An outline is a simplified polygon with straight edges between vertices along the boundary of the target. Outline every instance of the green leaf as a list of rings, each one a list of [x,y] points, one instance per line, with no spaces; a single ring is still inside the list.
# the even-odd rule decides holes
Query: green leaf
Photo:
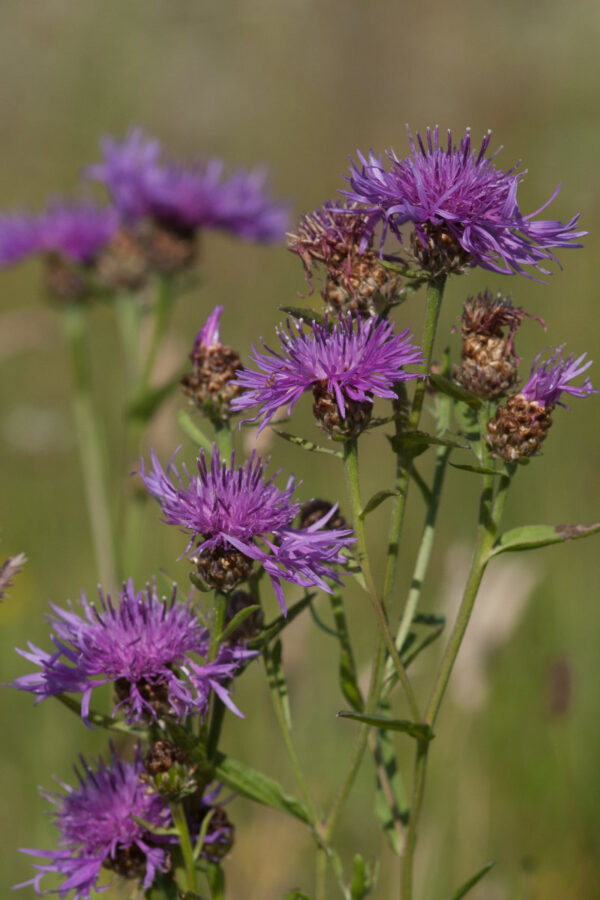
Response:
[[[225,878],[223,870],[219,864],[215,862],[210,861],[206,863],[205,873],[211,893],[211,900],[224,900],[225,896]]]
[[[280,430],[276,428],[271,428],[277,435],[291,443],[299,446],[308,451],[321,453],[339,458],[343,458],[343,453],[331,448],[323,447],[303,438]]]
[[[287,616],[281,615],[265,627],[261,634],[247,641],[247,645],[249,649],[261,649],[266,646],[308,606],[315,597],[315,592],[311,593],[306,593],[305,596],[290,607],[287,612]]]
[[[486,475],[500,476],[506,473],[501,469],[493,469],[493,468],[480,465],[460,464],[450,462],[450,465],[455,468],[461,470]]]
[[[180,897],[183,900],[194,900],[200,896],[189,892],[182,895],[171,875],[158,875],[155,879],[152,885],[145,894],[146,900],[179,900]],[[204,898],[199,898],[199,900],[204,900]]]
[[[349,554],[345,554],[345,561],[343,566],[344,570],[351,574],[365,591],[367,590],[366,583],[360,565],[356,559]]]
[[[371,497],[362,510],[359,517],[362,520],[371,512],[387,499],[394,496],[398,496],[398,492],[394,490],[382,490],[377,492]]]
[[[278,695],[284,717],[288,730],[292,729],[291,713],[290,709],[288,692],[282,665],[282,644],[280,638],[274,642],[272,646],[264,649],[263,652],[269,687],[274,693]]]
[[[469,442],[471,448],[481,464],[483,458],[482,453],[480,429],[477,410],[473,407],[465,403],[456,404],[454,413],[458,427],[461,432]]]
[[[399,774],[395,749],[389,732],[378,728],[376,734],[375,746],[373,752],[376,769],[375,811],[392,851],[397,855],[401,855],[403,847],[403,841],[399,823],[406,825],[408,821],[409,810],[402,780]],[[387,700],[381,703],[380,708],[389,713],[390,705]]]
[[[340,646],[339,677],[342,694],[354,710],[362,711],[364,707],[364,701],[358,683],[357,671],[342,598],[339,591],[335,590],[330,599],[336,627],[336,633]]]
[[[181,375],[179,374],[160,387],[147,391],[144,395],[136,399],[126,410],[126,414],[129,419],[145,423],[149,422],[158,409],[180,383],[181,381]]]
[[[177,420],[180,427],[185,434],[189,438],[199,447],[205,450],[205,452],[212,453],[212,443],[209,439],[193,421],[188,412],[184,410],[179,410],[177,416]]]
[[[225,783],[228,787],[254,801],[294,817],[305,823],[310,824],[310,816],[304,804],[296,798],[285,793],[279,784],[274,780],[260,772],[218,752],[216,759],[215,777]]]
[[[600,522],[589,525],[574,524],[570,525],[529,525],[509,530],[502,535],[490,553],[490,558],[507,551],[522,551],[586,537],[600,532]]]
[[[412,632],[409,636],[415,637],[415,641],[410,644],[406,644],[401,655],[403,663],[406,668],[419,656],[422,651],[436,640],[442,634],[445,624],[445,617],[441,617],[431,616],[430,618],[435,621],[424,623],[423,620],[426,617],[421,617],[421,623],[430,625],[432,629],[414,648],[412,644],[416,643],[416,637]],[[417,623],[417,616],[412,622]],[[412,651],[408,652],[411,647],[413,647]]]
[[[431,386],[441,393],[445,394],[453,399],[464,403],[475,409],[479,408],[482,402],[480,398],[471,393],[461,386],[455,383],[442,375],[432,374],[428,379]]]
[[[490,861],[453,894],[450,900],[461,900],[487,873],[495,864],[495,861]]]
[[[310,896],[298,890],[293,890],[284,896],[283,900],[311,900]]]
[[[316,322],[320,325],[325,325],[325,318],[323,314],[318,312],[311,308],[307,308],[294,306],[280,306],[279,310],[290,315],[296,319],[299,319],[308,322]]]
[[[365,864],[362,856],[356,854],[353,860],[353,868],[350,888],[351,894],[351,900],[362,900],[368,894],[368,890],[366,886],[366,877]]]
[[[415,430],[402,432],[390,438],[390,442],[395,453],[403,453],[411,458],[419,455],[425,451],[429,445],[442,446],[447,446],[462,449],[471,449],[471,444],[455,436],[447,437],[443,437],[432,435],[422,431]]]
[[[416,723],[409,720],[403,720],[391,719],[385,716],[377,715],[369,715],[347,711],[340,711],[336,714],[339,717],[352,719],[364,724],[370,725],[383,730],[389,730],[407,733],[411,736],[419,740],[429,740],[433,739],[434,735],[430,726],[424,723]]]
[[[219,644],[226,640],[250,615],[261,608],[260,604],[255,604],[246,607],[238,612],[231,620],[219,636],[218,641]]]

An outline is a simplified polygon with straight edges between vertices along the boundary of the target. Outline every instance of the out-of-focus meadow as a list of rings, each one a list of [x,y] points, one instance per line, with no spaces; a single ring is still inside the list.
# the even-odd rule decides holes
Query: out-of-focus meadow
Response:
[[[292,199],[297,215],[335,195],[355,148],[407,152],[406,121],[417,130],[435,122],[459,135],[470,124],[476,141],[490,127],[504,169],[521,158],[529,172],[519,195],[525,213],[540,207],[561,180],[564,186],[547,215],[565,220],[581,209],[586,249],[561,253],[563,266],[544,284],[477,271],[449,282],[438,345],[458,349],[458,337],[449,333],[466,295],[485,287],[512,292],[514,301],[547,321],[547,334],[527,320],[517,341],[524,368],[546,344],[563,343],[600,361],[598,317],[600,86],[600,5],[584,0],[569,8],[557,0],[394,3],[377,0],[250,0],[246,3],[151,0],[89,2],[47,1],[0,5],[0,120],[3,132],[0,207],[39,207],[48,195],[75,189],[80,167],[97,158],[100,134],[122,135],[133,122],[161,138],[175,156],[219,154],[235,165],[270,164],[275,191]],[[501,559],[489,570],[434,744],[417,864],[421,898],[442,899],[490,858],[497,866],[472,896],[474,900],[590,900],[600,896],[599,544],[591,540]],[[29,641],[48,646],[44,618],[49,598],[59,603],[97,585],[71,422],[69,376],[59,318],[41,294],[39,265],[32,263],[0,274],[0,559],[23,550],[31,560],[0,609],[1,679],[7,682],[31,669],[12,649]],[[77,751],[97,755],[105,741],[52,700],[34,708],[29,695],[3,689],[0,755],[0,892],[29,877],[31,862],[17,847],[54,847],[56,837],[36,787],[70,778]],[[163,375],[176,371],[189,351],[196,331],[215,304],[223,303],[222,338],[246,355],[251,341],[271,334],[282,304],[293,304],[306,288],[298,260],[282,248],[255,247],[209,233],[202,239],[202,283],[178,303],[161,367]],[[542,457],[520,472],[509,502],[506,524],[596,521],[600,518],[598,399],[559,409]],[[337,686],[337,650],[306,616],[291,627],[284,643],[298,746],[320,801],[329,802],[354,735],[353,724],[334,718],[345,704]],[[230,807],[238,837],[226,869],[231,899],[272,900],[294,886],[311,890],[313,861],[310,835],[297,823],[238,799]],[[476,518],[476,480],[472,474],[451,470],[435,560],[426,588],[425,610],[452,609]],[[229,723],[224,747],[294,788],[261,669],[253,667],[235,691],[247,720]],[[120,404],[122,385],[112,311],[100,303],[95,312],[93,367],[111,437],[112,467],[122,466]],[[270,441],[274,464],[305,479],[301,493],[343,500],[344,482],[334,462]],[[372,767],[366,762],[340,831],[345,859],[357,850],[375,854],[382,841],[371,805]],[[181,536],[159,523],[156,504],[148,508],[138,582],[161,570],[185,582]],[[365,438],[365,498],[387,484],[393,471],[380,432]],[[164,460],[183,441],[188,460],[192,449],[175,426],[175,412],[186,402],[177,396],[153,427],[151,442]],[[377,633],[364,595],[351,588],[350,617],[365,668]],[[408,584],[424,508],[413,491],[400,566],[399,601]],[[378,898],[396,897],[397,860],[385,849]],[[383,561],[387,508],[384,504],[370,520],[375,561]],[[394,314],[397,321],[421,333],[422,297],[418,294]],[[295,417],[293,430],[315,438],[307,399]],[[427,692],[432,660],[423,656],[415,675],[417,691]],[[412,746],[400,753],[408,771]]]

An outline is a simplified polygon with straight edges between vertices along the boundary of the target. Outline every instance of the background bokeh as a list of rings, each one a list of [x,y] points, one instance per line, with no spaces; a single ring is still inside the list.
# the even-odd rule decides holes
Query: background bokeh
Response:
[[[270,164],[277,194],[289,196],[298,214],[335,195],[355,148],[406,151],[405,121],[415,130],[437,123],[460,134],[470,124],[476,140],[490,127],[504,168],[521,158],[529,173],[519,195],[524,212],[538,208],[561,180],[564,185],[549,214],[565,220],[578,210],[589,233],[584,251],[568,251],[548,284],[478,272],[449,283],[438,347],[458,340],[449,334],[463,298],[486,285],[506,292],[549,325],[546,336],[535,323],[525,323],[517,345],[525,367],[547,342],[600,357],[596,263],[600,249],[599,153],[600,5],[584,0],[567,7],[557,0],[392,3],[381,0],[253,0],[210,3],[193,0],[0,2],[0,124],[3,132],[0,207],[38,207],[48,195],[76,188],[80,166],[96,158],[101,133],[123,134],[131,123],[142,125],[176,155],[219,154],[235,165]],[[488,859],[498,860],[495,869],[472,895],[474,900],[586,900],[600,896],[600,732],[598,712],[599,546],[591,539],[492,565],[435,740],[418,857],[419,898],[444,898]],[[0,275],[0,558],[24,550],[31,560],[0,610],[1,679],[8,682],[29,669],[11,648],[47,640],[43,619],[47,602],[94,591],[96,580],[70,418],[69,377],[59,317],[44,301],[36,262]],[[66,781],[78,750],[96,755],[105,741],[52,701],[34,709],[28,696],[4,689],[1,698],[3,739],[0,743],[0,892],[29,877],[30,861],[16,847],[52,847],[56,838],[36,786],[51,787],[53,774]],[[260,248],[208,234],[203,242],[202,284],[179,302],[162,363],[164,375],[177,369],[210,308],[225,304],[222,335],[245,354],[250,340],[271,334],[281,304],[294,303],[305,288],[298,260],[281,248]],[[520,473],[507,509],[507,522],[589,522],[600,518],[598,400],[590,399],[558,413],[543,456]],[[336,646],[306,618],[290,628],[285,647],[298,746],[320,801],[328,802],[351,744],[354,726],[333,716],[344,703],[336,686]],[[231,807],[238,839],[226,868],[231,899],[272,900],[295,886],[311,890],[313,865],[310,837],[300,825],[238,799]],[[474,526],[476,485],[472,475],[454,470],[449,476],[436,557],[424,597],[426,609],[452,608]],[[261,671],[256,665],[235,693],[247,721],[231,723],[224,737],[226,749],[294,787]],[[100,305],[95,312],[93,369],[110,433],[112,468],[121,466],[121,379],[111,309]],[[366,764],[338,835],[346,862],[356,850],[377,854],[382,844],[371,806],[372,770]],[[305,478],[302,494],[343,498],[343,479],[333,463],[275,443],[273,461]],[[148,514],[140,582],[160,569],[185,580],[180,537],[162,526],[153,507]],[[381,436],[365,439],[365,497],[384,485],[393,468]],[[363,595],[349,591],[349,610],[363,665],[373,650],[376,632]],[[410,504],[398,595],[406,588],[424,511],[415,491]],[[173,422],[178,398],[155,427],[152,441],[164,458],[182,439]],[[379,898],[397,897],[397,861],[384,848]],[[395,317],[420,333],[423,301],[418,294]],[[374,559],[383,559],[385,505],[371,519]],[[426,693],[430,656],[416,672],[417,690]],[[314,437],[305,406],[293,426]],[[403,742],[401,758],[408,771],[411,749]]]

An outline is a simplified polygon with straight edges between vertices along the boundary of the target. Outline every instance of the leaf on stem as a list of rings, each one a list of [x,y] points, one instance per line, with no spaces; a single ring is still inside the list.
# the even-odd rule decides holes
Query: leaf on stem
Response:
[[[178,424],[187,437],[191,439],[197,446],[205,450],[205,452],[212,453],[212,443],[209,439],[195,423],[187,411],[183,410],[179,410],[177,417]]]
[[[321,453],[339,458],[343,458],[343,453],[340,451],[318,445],[313,442],[301,437],[280,430],[276,428],[272,428],[276,435],[293,444],[295,444],[310,452],[316,452]]]
[[[600,522],[589,525],[576,524],[546,525],[532,525],[519,527],[505,532],[499,539],[489,554],[490,558],[509,551],[521,551],[586,537],[600,532]]]
[[[478,414],[475,408],[465,403],[457,403],[455,406],[455,416],[458,427],[469,443],[472,450],[481,464],[483,458]]]
[[[250,615],[261,608],[260,604],[255,604],[246,607],[239,611],[231,620],[218,637],[217,642],[219,644],[223,643]]]
[[[310,896],[305,893],[298,890],[293,890],[284,896],[284,900],[313,900]]]
[[[455,468],[461,470],[485,475],[500,476],[506,474],[502,469],[495,469],[481,465],[467,464],[459,464],[450,462],[450,465]]]
[[[409,720],[391,719],[386,716],[362,714],[344,710],[337,713],[337,717],[352,719],[361,723],[382,729],[403,732],[419,740],[433,740],[434,734],[429,724],[413,722]]]
[[[448,396],[457,401],[462,402],[477,410],[482,404],[481,399],[454,382],[442,375],[431,374],[428,379],[431,386],[436,390]]]
[[[280,306],[279,310],[290,315],[296,319],[309,322],[315,322],[322,326],[325,324],[325,316],[311,308],[292,306]]]
[[[375,811],[392,851],[397,855],[401,855],[403,850],[403,842],[402,827],[407,824],[409,814],[407,801],[401,778],[399,774],[395,749],[389,732],[379,729],[375,733],[375,738],[371,748],[373,753],[376,769]],[[389,710],[389,701],[383,701],[380,705],[381,709]]]
[[[339,676],[342,693],[353,709],[360,712],[364,709],[364,701],[358,683],[358,678],[354,656],[341,594],[336,589],[330,598],[336,629],[336,633],[340,646]]]
[[[145,894],[146,900],[181,900],[205,900],[207,899],[191,892],[181,893],[177,885],[172,876],[166,875],[159,875]]]
[[[376,866],[366,864],[364,860],[360,854],[355,854],[353,861],[353,865],[352,878],[350,886],[350,900],[362,900],[369,895],[376,886],[377,878],[377,871]]]
[[[394,490],[380,490],[371,497],[363,508],[359,516],[362,521],[368,514],[376,509],[382,503],[387,499],[394,496],[398,496],[398,491]]]
[[[225,878],[223,870],[219,864],[215,862],[210,861],[206,863],[205,873],[211,894],[211,900],[224,900],[225,896]]]
[[[444,616],[427,615],[422,614],[414,617],[413,624],[424,624],[429,626],[432,630],[421,639],[421,641],[414,646],[416,642],[416,635],[413,631],[408,636],[407,641],[402,649],[401,657],[406,669],[419,656],[422,651],[436,640],[442,633],[445,626],[446,620]],[[409,644],[408,640],[409,638],[414,638]]]
[[[162,404],[181,382],[181,375],[178,374],[161,386],[147,391],[142,396],[135,399],[129,406],[126,411],[126,416],[128,419],[145,423],[149,422]]]
[[[290,708],[288,691],[282,664],[282,644],[279,638],[272,646],[264,649],[263,652],[269,687],[278,697],[285,722],[288,730],[292,730],[291,712]]]
[[[487,873],[495,864],[495,861],[490,861],[453,894],[450,900],[461,900]]]
[[[254,801],[294,817],[305,823],[310,824],[310,816],[304,804],[298,799],[285,793],[281,787],[276,781],[256,770],[221,753],[217,753],[214,776],[225,783],[228,787]]]
[[[470,443],[456,436],[444,437],[432,435],[422,431],[416,430],[402,432],[389,438],[393,450],[397,453],[402,453],[407,457],[412,459],[421,454],[431,445],[439,446],[441,445],[461,449],[471,449]]]
[[[306,593],[305,596],[290,607],[287,612],[287,616],[280,615],[271,623],[265,627],[261,634],[247,641],[247,645],[249,649],[260,650],[267,645],[306,608],[315,597],[315,592],[310,593]]]

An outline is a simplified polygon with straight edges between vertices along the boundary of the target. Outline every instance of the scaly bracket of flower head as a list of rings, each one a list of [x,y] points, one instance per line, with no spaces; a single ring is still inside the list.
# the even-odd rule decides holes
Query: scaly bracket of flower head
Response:
[[[565,406],[560,400],[562,392],[577,397],[586,397],[600,392],[593,388],[590,378],[586,377],[582,385],[571,385],[570,381],[585,372],[592,364],[592,360],[586,360],[586,352],[577,358],[572,354],[565,359],[562,345],[553,350],[547,359],[543,358],[547,350],[539,354],[534,361],[529,379],[520,392],[510,397],[498,409],[488,424],[487,441],[494,454],[510,462],[535,454],[539,449],[552,423],[551,413],[555,405]]]
[[[153,469],[146,471],[142,460],[141,475],[147,489],[160,502],[166,522],[181,527],[192,535],[186,551],[198,567],[202,578],[221,591],[230,592],[249,576],[253,563],[258,563],[269,575],[282,611],[286,610],[281,580],[307,587],[317,586],[330,593],[331,589],[324,578],[340,581],[332,566],[344,563],[343,548],[354,541],[351,529],[325,529],[327,522],[335,510],[308,528],[295,529],[291,525],[301,506],[291,497],[296,486],[291,476],[284,490],[277,488],[274,483],[276,475],[266,480],[264,476],[266,466],[255,453],[238,468],[233,453],[228,465],[214,445],[210,467],[202,450],[197,461],[198,474],[191,476],[184,464],[181,475],[171,460],[165,472],[152,451]]]
[[[9,589],[12,585],[13,578],[19,574],[27,562],[27,558],[24,553],[20,553],[13,557],[9,557],[0,567],[0,600],[5,598]]]
[[[201,664],[189,654],[206,658],[210,641],[210,634],[199,622],[191,603],[178,603],[176,585],[169,601],[161,600],[154,584],[136,593],[131,579],[124,585],[117,604],[101,592],[99,605],[89,604],[83,594],[80,603],[82,615],[78,614],[69,602],[67,611],[50,603],[53,613],[47,618],[53,630],[51,636],[56,648],[55,653],[48,653],[30,643],[27,651],[17,651],[42,670],[16,679],[11,686],[33,693],[38,700],[66,692],[82,694],[81,718],[89,725],[90,700],[94,689],[102,684],[114,683],[116,699],[113,715],[121,708],[129,724],[168,718],[181,721],[191,715],[206,716],[212,691],[237,715],[242,715],[231,699],[226,685],[242,662],[255,654],[240,647],[222,646],[215,660]]]
[[[159,141],[146,137],[141,129],[132,129],[122,142],[107,137],[101,142],[102,162],[87,167],[86,176],[104,184],[125,220],[131,225],[150,224],[141,227],[140,235],[151,265],[157,272],[170,273],[189,267],[196,255],[196,234],[199,229],[222,229],[243,240],[259,242],[276,242],[283,239],[289,216],[287,206],[270,198],[267,189],[267,172],[261,168],[247,173],[240,169],[225,179],[223,161],[215,159],[186,166],[165,160]]]
[[[219,338],[219,322],[224,306],[217,306],[209,316],[206,322],[196,337],[190,357],[194,370],[182,378],[183,393],[192,398],[197,407],[213,422],[218,424],[230,419],[232,414],[231,401],[240,393],[241,388],[233,382],[241,366],[239,354],[227,345],[222,344]]]
[[[518,173],[515,167],[502,172],[493,162],[499,151],[486,158],[491,132],[485,136],[479,149],[472,149],[470,132],[468,128],[458,147],[453,145],[450,130],[446,145],[441,144],[437,125],[434,130],[427,129],[425,142],[418,132],[416,142],[408,129],[412,155],[400,160],[392,149],[386,152],[386,163],[371,150],[367,158],[358,152],[358,163],[352,163],[348,179],[351,189],[342,191],[351,202],[361,204],[368,216],[369,225],[362,239],[362,245],[366,247],[378,224],[382,225],[381,254],[388,230],[403,244],[402,227],[408,223],[414,225],[411,240],[418,263],[434,276],[462,271],[475,265],[503,274],[523,274],[532,277],[524,267],[532,267],[545,275],[549,273],[542,263],[556,259],[554,251],[582,246],[577,241],[587,233],[574,230],[579,216],[574,217],[565,224],[557,220],[537,220],[536,216],[557,196],[558,188],[545,204],[533,213],[523,216],[517,202],[517,188],[525,173]]]
[[[365,319],[346,313],[331,327],[327,320],[323,326],[313,321],[310,332],[305,332],[303,323],[293,326],[288,322],[286,331],[281,327],[276,331],[282,346],[278,353],[262,343],[267,353],[261,355],[253,345],[251,359],[259,371],[243,368],[235,383],[247,389],[231,403],[236,411],[259,405],[259,411],[250,421],[261,419],[259,431],[267,425],[280,407],[287,406],[288,415],[302,394],[311,389],[315,400],[314,409],[318,422],[330,436],[354,437],[368,425],[374,396],[396,399],[393,383],[414,379],[420,376],[405,372],[404,366],[421,363],[423,356],[420,348],[412,343],[408,328],[397,336],[390,320]]]
[[[455,369],[455,378],[468,390],[480,398],[495,399],[506,393],[517,382],[519,358],[514,347],[515,337],[525,315],[535,319],[545,328],[543,321],[532,316],[521,307],[514,307],[510,297],[505,297],[499,292],[495,298],[487,289],[483,294],[468,298],[458,324],[453,330],[459,331],[462,337],[461,366]],[[504,328],[509,329],[505,335]]]
[[[368,216],[354,204],[344,204],[328,203],[301,218],[296,230],[288,233],[288,249],[299,256],[303,264],[306,278],[313,291],[312,268],[314,263],[324,263],[326,271],[322,293],[326,311],[330,313],[355,312],[366,317],[382,314],[401,301],[401,283],[398,275],[384,266],[372,249],[371,240],[361,249],[361,241],[368,228]]]

